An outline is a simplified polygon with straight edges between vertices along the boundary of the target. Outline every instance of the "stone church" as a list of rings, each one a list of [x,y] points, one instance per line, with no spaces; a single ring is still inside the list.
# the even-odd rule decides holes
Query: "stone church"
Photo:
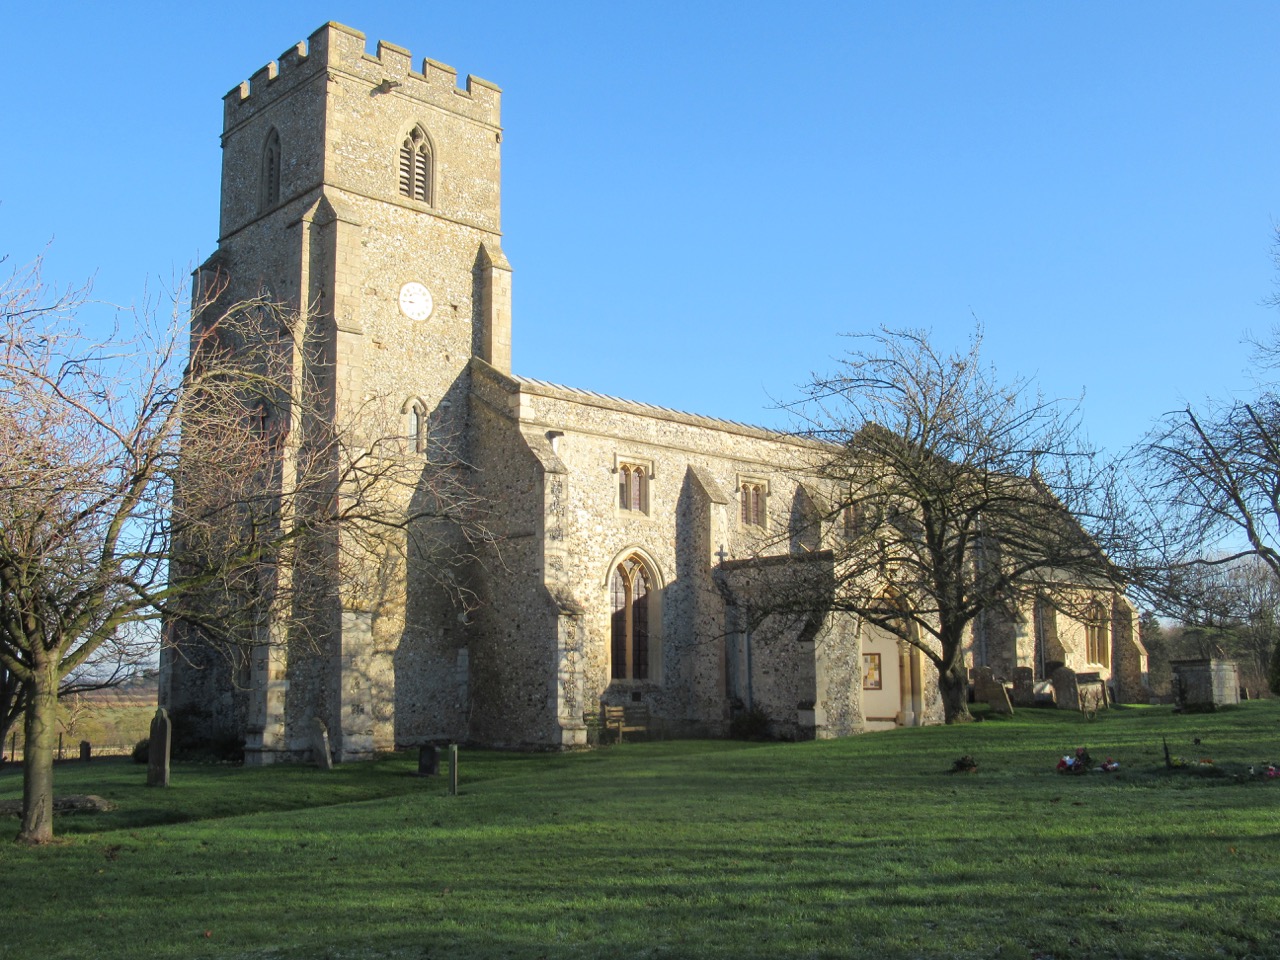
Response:
[[[935,671],[919,651],[842,613],[769,636],[754,635],[740,615],[734,586],[767,541],[779,564],[793,551],[821,565],[821,551],[785,535],[807,493],[796,469],[808,442],[767,430],[561,386],[514,374],[511,353],[511,268],[501,249],[499,88],[473,76],[460,88],[453,68],[382,41],[372,56],[361,33],[330,22],[225,96],[219,249],[197,274],[225,277],[231,297],[252,298],[267,290],[322,339],[333,366],[332,408],[340,419],[374,396],[390,407],[425,460],[435,433],[452,438],[476,498],[491,505],[495,558],[464,570],[474,603],[460,611],[436,581],[406,569],[395,604],[368,604],[351,584],[334,585],[331,627],[324,643],[304,649],[261,643],[241,665],[202,649],[200,636],[174,628],[162,657],[161,705],[199,719],[209,734],[243,738],[248,763],[305,758],[315,717],[325,724],[338,759],[444,740],[523,748],[570,748],[587,742],[587,722],[605,704],[644,708],[650,729],[668,736],[725,736],[735,716],[754,709],[784,738],[825,738],[941,719]],[[1029,630],[993,630],[972,645],[971,662],[1006,672],[1038,664],[1051,633],[1053,661],[1100,674],[1124,698],[1139,697],[1145,661],[1125,598],[1107,594],[1095,623],[1062,622]]]

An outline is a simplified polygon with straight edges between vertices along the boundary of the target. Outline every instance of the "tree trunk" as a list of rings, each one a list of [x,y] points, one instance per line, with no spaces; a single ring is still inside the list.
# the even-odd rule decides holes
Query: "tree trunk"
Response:
[[[57,709],[58,679],[55,657],[52,664],[38,666],[33,678],[25,711],[24,782],[22,826],[16,840],[31,844],[47,843],[53,839],[53,760],[57,742]]]
[[[963,723],[972,721],[968,700],[969,684],[962,657],[957,655],[953,657],[946,667],[939,670],[939,686],[944,712],[944,720],[946,724]]]

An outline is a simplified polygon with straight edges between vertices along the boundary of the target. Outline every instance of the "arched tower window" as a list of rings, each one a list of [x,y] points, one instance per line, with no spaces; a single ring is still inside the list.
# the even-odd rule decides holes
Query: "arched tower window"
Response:
[[[654,580],[643,560],[633,553],[614,569],[611,581],[611,601],[612,611],[611,630],[612,678],[640,680],[650,679],[650,607]]]
[[[399,155],[399,192],[403,196],[431,204],[432,157],[430,145],[427,136],[421,127],[415,127],[402,143]]]
[[[411,410],[411,420],[410,427],[415,453],[425,453],[428,448],[430,423],[428,411],[420,401],[414,401]]]
[[[260,182],[259,212],[265,212],[280,202],[281,149],[280,139],[276,129],[272,128],[268,133],[263,149]]]

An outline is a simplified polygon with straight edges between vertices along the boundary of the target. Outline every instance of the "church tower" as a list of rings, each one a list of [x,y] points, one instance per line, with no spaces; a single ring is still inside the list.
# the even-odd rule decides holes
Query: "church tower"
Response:
[[[473,76],[460,89],[454,69],[426,58],[415,69],[408,50],[381,41],[370,56],[363,33],[329,22],[225,95],[220,224],[218,250],[196,273],[196,298],[217,288],[219,304],[264,298],[284,305],[294,319],[293,339],[315,345],[326,369],[316,377],[335,423],[375,414],[425,456],[440,442],[465,462],[469,406],[469,362],[474,355],[502,373],[510,370],[510,269],[500,248],[500,90]],[[411,577],[399,576],[399,597],[375,597],[333,573],[322,588],[333,595],[323,641],[305,650],[283,638],[260,638],[246,664],[221,666],[180,651],[164,655],[162,697],[172,709],[200,703],[213,727],[245,736],[249,763],[303,756],[317,718],[326,726],[336,757],[347,760],[402,743],[465,735],[467,647],[457,610]],[[398,712],[395,706],[407,684],[416,710]]]

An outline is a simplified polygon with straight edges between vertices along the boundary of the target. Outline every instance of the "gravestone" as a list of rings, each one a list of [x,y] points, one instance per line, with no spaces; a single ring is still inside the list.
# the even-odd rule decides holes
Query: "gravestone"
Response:
[[[1052,672],[1052,684],[1057,708],[1079,711],[1081,707],[1076,672],[1064,666],[1059,666]]]
[[[1034,673],[1032,667],[1016,667],[1014,673],[1013,689],[1010,698],[1013,706],[1031,707],[1036,703]]]
[[[87,762],[91,760],[91,746],[90,742],[86,740],[82,740],[79,745],[80,751],[80,760],[83,762]]]
[[[1012,715],[1014,711],[1005,686],[1001,683],[997,683],[990,686],[984,698],[992,713],[1000,715]]]
[[[165,708],[158,708],[150,726],[147,780],[147,786],[168,787],[170,782],[170,761],[172,734],[172,723]]]
[[[440,752],[438,747],[433,745],[424,745],[420,747],[417,775],[422,776],[433,776],[439,773],[439,760]]]
[[[995,714],[1011,715],[1013,710],[1003,681],[995,677],[993,669],[987,666],[975,668],[974,675],[975,699],[986,703]]]
[[[1108,698],[1106,686],[1100,673],[1079,673],[1076,677],[1077,694],[1079,703],[1079,709],[1086,712],[1095,712],[1108,707]]]
[[[333,770],[333,765],[327,729],[320,717],[314,717],[311,724],[311,733],[313,757],[317,767],[323,770]]]

